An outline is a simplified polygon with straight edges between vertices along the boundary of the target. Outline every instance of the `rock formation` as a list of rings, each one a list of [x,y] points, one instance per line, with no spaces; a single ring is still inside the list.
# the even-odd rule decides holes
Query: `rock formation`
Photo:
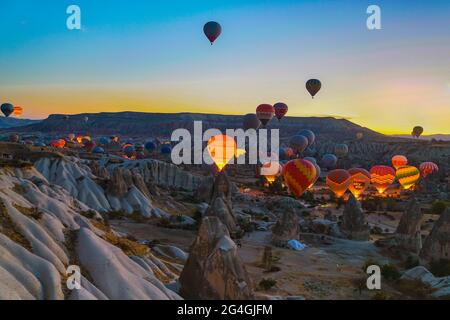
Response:
[[[277,246],[286,246],[288,241],[294,239],[298,240],[299,236],[300,228],[299,223],[299,219],[292,209],[291,210],[287,210],[283,212],[277,222],[272,229],[272,243]]]
[[[231,234],[235,234],[238,230],[235,217],[232,210],[230,206],[223,197],[216,197],[211,205],[206,212],[205,216],[214,216],[220,219],[221,222],[226,226],[228,230]]]
[[[398,246],[402,248],[412,252],[418,254],[420,250],[422,245],[420,227],[422,219],[422,213],[420,207],[414,197],[409,203],[406,210],[402,216],[398,225],[395,236],[396,240]]]
[[[400,280],[409,281],[420,282],[426,289],[428,286],[431,296],[435,298],[443,298],[448,299],[450,296],[450,276],[444,277],[436,277],[423,266],[418,266],[406,271],[402,276]]]
[[[342,232],[346,235],[348,239],[361,241],[365,241],[369,240],[370,229],[366,222],[363,210],[360,204],[353,195],[350,195],[348,200],[344,208],[343,215],[343,219],[341,228]]]
[[[111,179],[110,180],[105,191],[109,194],[119,198],[124,197],[128,191],[128,186],[126,182],[124,177],[123,170],[120,168],[115,168],[112,173]]]
[[[445,259],[450,260],[450,208],[447,208],[441,215],[435,223],[431,232],[426,239],[420,252],[420,257],[426,261]]]
[[[230,237],[229,233],[225,225],[216,217],[205,217],[202,221],[197,237],[191,248],[188,260],[184,268],[180,277],[181,288],[180,293],[186,299],[221,299],[231,300],[252,299],[253,295],[252,284],[244,265],[238,254],[237,247]]]

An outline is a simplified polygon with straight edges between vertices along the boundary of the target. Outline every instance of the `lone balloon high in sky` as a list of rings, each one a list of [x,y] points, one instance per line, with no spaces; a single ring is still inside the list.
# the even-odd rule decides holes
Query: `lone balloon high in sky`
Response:
[[[307,91],[309,92],[312,97],[313,99],[320,90],[322,85],[320,81],[320,80],[315,79],[311,79],[307,81],[306,86]]]
[[[204,33],[212,45],[222,33],[222,28],[220,24],[214,21],[211,21],[205,24],[203,29]]]
[[[5,116],[5,117],[9,117],[13,112],[14,110],[14,106],[12,104],[8,103],[3,103],[0,108],[2,112]]]

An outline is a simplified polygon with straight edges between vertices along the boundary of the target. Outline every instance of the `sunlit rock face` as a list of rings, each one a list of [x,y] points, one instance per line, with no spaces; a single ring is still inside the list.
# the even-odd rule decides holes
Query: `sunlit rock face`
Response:
[[[216,217],[205,217],[202,221],[197,237],[191,248],[188,260],[180,277],[181,289],[181,295],[187,299],[224,299],[229,300],[252,299],[253,295],[252,284],[242,261],[238,254],[238,250],[235,244],[231,238],[226,226]]]
[[[420,257],[426,261],[445,259],[448,260],[450,259],[450,208],[447,208],[441,215],[435,223],[431,232],[425,240],[422,248],[420,252]]]
[[[365,241],[369,240],[370,231],[369,227],[366,222],[364,212],[360,204],[353,195],[350,195],[348,200],[344,207],[343,214],[343,219],[341,228],[342,232],[346,235],[348,239],[354,240]]]

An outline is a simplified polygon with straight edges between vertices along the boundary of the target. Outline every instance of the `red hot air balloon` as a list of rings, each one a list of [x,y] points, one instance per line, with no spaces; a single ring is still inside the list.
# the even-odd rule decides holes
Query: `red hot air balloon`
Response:
[[[273,118],[275,114],[275,110],[273,106],[269,104],[262,104],[258,106],[256,110],[256,114],[258,118],[265,127],[269,121]]]
[[[439,171],[439,166],[432,162],[425,162],[420,164],[419,168],[422,176],[425,178],[430,174],[434,173]]]
[[[408,160],[405,156],[401,155],[395,155],[392,159],[392,164],[393,166],[396,170],[403,166],[406,166],[408,164]]]
[[[342,197],[348,188],[351,182],[351,177],[348,171],[343,169],[336,169],[331,171],[330,171],[327,176],[326,181],[327,186],[335,193],[336,197]]]
[[[367,188],[370,185],[371,177],[370,173],[366,170],[361,168],[352,168],[347,171],[350,173],[351,178],[351,182],[349,186],[349,189],[352,194],[357,198],[361,197],[360,196]]]
[[[370,170],[371,178],[371,183],[373,184],[380,194],[384,193],[384,192],[395,180],[396,174],[395,170],[391,167],[382,165],[377,165],[379,166],[375,166]]]
[[[278,120],[280,120],[286,115],[288,111],[288,106],[284,103],[280,102],[278,103],[277,103],[273,106],[275,110],[275,114]]]
[[[66,141],[62,139],[57,139],[59,140],[53,140],[55,141],[51,142],[51,146],[57,148],[64,148],[66,144]]]
[[[220,24],[214,21],[211,21],[205,24],[203,29],[204,33],[212,45],[215,41],[221,34],[222,32],[222,28]]]
[[[288,162],[283,168],[283,174],[284,182],[294,196],[299,197],[309,188],[312,186],[317,175],[316,168],[313,163],[306,160],[300,159],[296,159]]]
[[[309,92],[312,97],[312,98],[320,91],[321,87],[322,86],[320,81],[316,79],[311,79],[307,81],[306,86],[307,91]]]

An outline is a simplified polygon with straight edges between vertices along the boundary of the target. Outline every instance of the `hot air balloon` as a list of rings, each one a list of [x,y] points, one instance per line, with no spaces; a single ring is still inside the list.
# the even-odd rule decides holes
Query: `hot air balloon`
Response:
[[[11,134],[9,137],[9,141],[15,143],[17,143],[20,139],[20,137],[16,134]]]
[[[85,116],[87,117],[84,117],[84,122],[88,123],[87,122],[89,121],[89,117]]]
[[[101,137],[99,140],[100,145],[103,145],[104,146],[109,144],[110,143],[110,139],[107,137]]]
[[[66,141],[62,139],[57,139],[59,140],[55,140],[51,142],[51,146],[57,148],[64,148],[66,144]]]
[[[361,132],[358,132],[356,135],[357,140],[362,140],[364,136],[365,135]]]
[[[87,150],[85,151],[92,152],[96,147],[96,143],[93,141],[89,140],[84,143],[84,148]]]
[[[399,168],[408,164],[408,160],[405,156],[401,155],[395,155],[392,159],[392,163],[393,167],[397,170]]]
[[[94,148],[93,151],[94,154],[101,154],[105,153],[105,151],[102,147],[98,146]]]
[[[120,140],[121,139],[117,136],[111,136],[110,139],[111,142],[114,143],[118,143]]]
[[[382,165],[378,165],[373,167],[372,167],[370,171],[371,177],[371,183],[373,184],[380,194],[384,193],[384,192],[395,180],[395,170],[391,167]]]
[[[14,109],[14,106],[12,104],[8,103],[3,103],[0,108],[3,113],[6,116],[4,117],[8,117],[13,113]]]
[[[296,135],[292,137],[289,143],[290,147],[297,153],[301,153],[307,148],[308,144],[308,140],[305,136],[301,135]]]
[[[207,145],[207,150],[211,158],[221,172],[225,166],[235,157],[237,158],[241,155],[245,153],[245,151],[237,148],[236,142],[232,137],[225,135],[217,135],[210,138]]]
[[[316,183],[320,176],[321,172],[321,170],[318,164],[317,163],[313,163],[314,167],[315,165],[316,171],[316,176],[313,182],[308,188],[308,189],[314,187],[312,186]],[[309,161],[305,158],[304,160],[305,160]]]
[[[123,150],[124,154],[128,157],[130,158],[134,155],[135,149],[132,145],[128,145],[123,148]]]
[[[317,174],[316,168],[313,163],[303,159],[296,159],[288,162],[283,168],[283,174],[284,182],[290,191],[294,196],[299,197],[309,188],[311,187],[314,182],[316,178]]]
[[[146,147],[142,144],[136,144],[135,147],[136,152],[144,152],[145,148]]]
[[[313,157],[305,157],[302,159],[312,162],[313,164],[317,164],[317,160]]]
[[[68,140],[73,141],[76,137],[76,135],[72,133],[71,134],[67,134],[69,135],[67,136]]]
[[[261,121],[258,118],[256,114],[247,114],[244,116],[243,125],[244,130],[253,129],[257,130],[261,125]]]
[[[341,169],[336,169],[331,171],[330,171],[327,176],[326,181],[327,186],[331,189],[338,198],[343,196],[346,191],[348,188],[351,182],[349,171]]]
[[[312,98],[320,91],[321,87],[321,83],[319,80],[315,79],[311,79],[307,81],[306,86],[307,91],[309,92],[312,97]]]
[[[425,178],[429,175],[431,174],[439,171],[439,169],[438,165],[432,162],[425,162],[420,164],[419,168],[422,176]]]
[[[274,103],[275,114],[278,120],[280,120],[285,116],[288,111],[288,107],[285,103],[279,102],[275,104]]]
[[[19,106],[14,106],[13,111],[13,115],[17,117],[20,117],[23,113],[23,108]]]
[[[205,24],[203,29],[204,33],[212,45],[219,36],[221,35],[222,29],[221,25],[219,23],[212,21],[209,22]]]
[[[304,129],[297,133],[297,135],[301,135],[306,137],[308,140],[308,146],[310,146],[314,143],[316,138],[314,132],[310,131],[312,130]]]
[[[407,190],[415,186],[415,185],[418,181],[420,178],[420,173],[419,169],[413,166],[401,166],[396,172],[396,176],[399,182],[405,190]]]
[[[256,114],[258,118],[265,127],[269,121],[273,118],[275,114],[275,110],[273,106],[269,104],[262,104],[258,106],[256,110]]]
[[[90,142],[92,141],[90,140],[92,140],[90,136],[85,136],[81,138],[81,142],[84,146],[85,145]]]
[[[280,147],[279,152],[279,158],[282,159],[289,159],[294,156],[295,153],[293,149],[288,147]]]
[[[263,168],[270,171],[270,174],[265,175],[263,174],[265,178],[269,184],[272,184],[281,173],[282,172],[282,168],[281,164],[277,161],[269,161],[262,165],[262,169]],[[261,171],[262,173],[264,172],[262,171]]]
[[[335,154],[339,157],[345,157],[348,153],[349,150],[347,145],[345,144],[337,144],[335,147]]]
[[[25,140],[24,144],[25,142],[25,145],[33,146],[34,144],[35,143],[31,140]]]
[[[348,171],[351,177],[351,181],[349,187],[350,192],[357,198],[359,198],[361,194],[365,191],[370,184],[371,179],[371,175],[367,170],[360,168],[352,168],[348,170]]]
[[[147,142],[145,145],[145,149],[149,152],[151,153],[155,151],[156,147],[157,147],[155,143],[151,141]]]
[[[413,128],[412,135],[413,136],[417,138],[419,138],[422,134],[424,130],[423,127],[419,126],[417,126]]]
[[[336,165],[338,160],[336,156],[333,154],[326,154],[322,157],[321,162],[322,167],[329,169],[327,170],[335,168]]]
[[[171,154],[172,150],[172,148],[168,145],[163,145],[161,148],[161,154],[166,155],[167,155]]]

